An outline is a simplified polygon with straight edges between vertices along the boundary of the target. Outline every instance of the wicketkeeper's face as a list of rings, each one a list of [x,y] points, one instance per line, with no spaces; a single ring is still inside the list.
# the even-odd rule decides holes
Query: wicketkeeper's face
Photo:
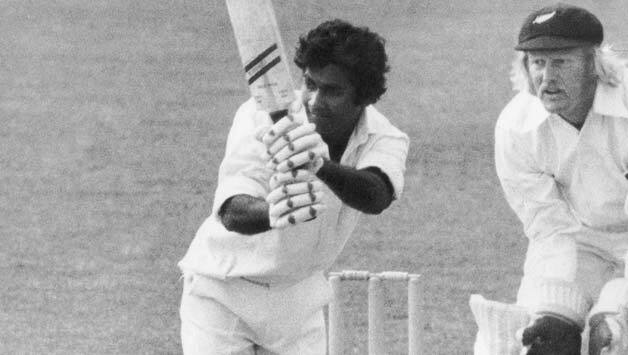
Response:
[[[363,106],[355,104],[356,92],[355,88],[351,83],[347,72],[341,66],[330,64],[322,68],[306,68],[303,74],[304,80],[302,100],[310,121],[316,124],[317,130],[324,139],[334,139],[353,129],[362,112]]]
[[[548,112],[558,114],[568,120],[578,112],[583,110],[581,106],[585,106],[584,112],[588,110],[595,91],[596,81],[592,51],[584,48],[579,47],[570,49],[537,51],[528,52],[528,69],[535,93],[540,99]]]

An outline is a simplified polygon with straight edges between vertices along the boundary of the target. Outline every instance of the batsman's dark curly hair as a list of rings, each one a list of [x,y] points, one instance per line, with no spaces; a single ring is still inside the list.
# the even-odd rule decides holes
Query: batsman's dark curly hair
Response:
[[[381,36],[365,27],[357,27],[343,20],[335,19],[321,24],[306,34],[300,37],[294,60],[296,65],[303,70],[309,67],[322,68],[329,64],[336,64],[348,71],[350,80],[356,90],[356,104],[365,105],[376,103],[386,90],[386,80],[385,75],[390,69],[384,47],[385,41]]]

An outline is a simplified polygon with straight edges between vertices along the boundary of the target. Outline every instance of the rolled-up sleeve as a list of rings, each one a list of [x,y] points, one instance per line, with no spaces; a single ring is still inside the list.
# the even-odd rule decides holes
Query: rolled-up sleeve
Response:
[[[255,134],[265,122],[258,122],[253,101],[247,101],[237,111],[228,135],[225,151],[225,155],[220,165],[218,183],[214,198],[213,207],[214,211],[218,210],[225,200],[235,195],[242,194],[263,198],[268,194],[268,183],[271,173],[269,169],[265,167],[265,162],[262,157],[264,150],[264,145],[255,138]]]
[[[404,175],[406,168],[406,161],[409,145],[409,139],[407,135],[401,133],[398,135],[385,135],[375,138],[372,142],[364,155],[357,163],[356,168],[361,169],[368,167],[377,167],[388,176],[394,189],[396,199],[400,198],[404,185]]]

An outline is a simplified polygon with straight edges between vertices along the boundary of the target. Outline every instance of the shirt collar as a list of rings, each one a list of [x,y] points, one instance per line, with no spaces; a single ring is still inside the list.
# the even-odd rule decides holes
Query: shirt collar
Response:
[[[626,107],[628,104],[628,94],[625,89],[623,82],[614,87],[609,85],[598,84],[593,105],[593,112],[602,115],[608,116],[628,118],[628,108]]]
[[[361,145],[367,142],[369,135],[374,132],[373,124],[371,122],[370,116],[367,112],[371,106],[368,106],[364,108],[352,133],[347,144],[343,157],[354,150]]]
[[[402,134],[395,130],[391,130],[390,125],[385,117],[372,105],[368,105],[364,109],[356,125],[341,159],[342,163],[345,158],[352,155],[360,146],[368,142],[370,136],[379,134],[394,135]]]
[[[547,111],[543,105],[540,99],[535,95],[530,93],[528,94],[532,99],[529,108],[529,117],[532,119],[526,120],[526,125],[530,127],[530,128],[537,127],[547,119],[553,115]]]
[[[362,144],[367,139],[369,134],[377,132],[376,130],[372,121],[372,114],[366,113],[372,109],[371,106],[366,106],[362,111],[354,132],[356,139],[362,141]]]
[[[386,121],[384,116],[378,111],[377,111],[373,105],[368,105],[363,110],[352,135],[349,141],[355,141],[357,146],[365,143],[370,135],[381,133],[390,133],[388,127],[382,123]]]

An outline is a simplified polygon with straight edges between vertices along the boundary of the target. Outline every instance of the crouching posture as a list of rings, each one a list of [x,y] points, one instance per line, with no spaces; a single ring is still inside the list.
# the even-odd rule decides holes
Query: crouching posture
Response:
[[[623,338],[627,336],[625,326],[625,309],[628,304],[622,276],[624,259],[628,246],[628,215],[625,207],[628,191],[628,75],[626,64],[603,45],[603,26],[595,16],[585,9],[564,4],[557,4],[533,12],[525,21],[520,31],[512,78],[518,93],[503,110],[495,127],[495,158],[497,174],[508,202],[521,221],[529,243],[517,303],[529,317],[527,326],[523,327],[515,338],[524,354],[628,354]],[[488,346],[478,353],[497,354]],[[478,344],[487,341],[478,335]],[[514,319],[520,319],[518,310]],[[518,353],[516,345],[512,351]]]
[[[225,156],[221,165],[211,214],[198,230],[185,256],[179,263],[185,277],[180,309],[182,345],[185,354],[325,354],[326,336],[322,308],[331,299],[331,291],[323,272],[331,266],[354,229],[361,214],[379,214],[401,195],[409,141],[407,135],[396,128],[372,106],[385,91],[385,74],[388,68],[383,38],[366,28],[356,27],[339,19],[321,24],[300,39],[294,61],[302,71],[304,84],[288,116],[273,124],[266,113],[257,111],[252,99],[243,104],[236,113],[227,141]]]

